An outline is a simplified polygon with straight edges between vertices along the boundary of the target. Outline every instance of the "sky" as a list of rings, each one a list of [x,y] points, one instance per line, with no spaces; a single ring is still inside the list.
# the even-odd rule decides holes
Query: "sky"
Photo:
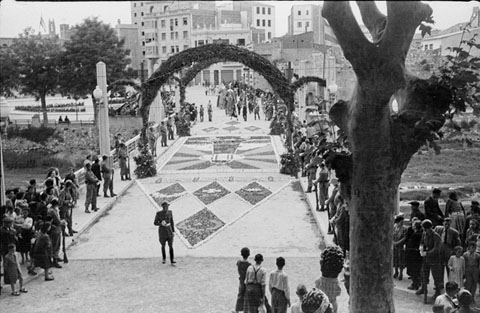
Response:
[[[58,1],[52,2],[44,1],[40,2],[32,1],[26,2],[11,0],[1,0],[0,5],[0,37],[16,37],[26,28],[30,26],[36,30],[40,30],[40,20],[42,16],[47,28],[49,19],[54,19],[58,34],[60,24],[68,24],[72,26],[80,23],[86,18],[96,16],[102,21],[113,26],[117,24],[117,20],[121,20],[121,23],[127,24],[131,22],[130,13],[130,1],[88,2],[64,2]],[[433,10],[433,15],[435,22],[434,28],[445,29],[457,23],[469,21],[474,6],[480,7],[480,3],[472,1],[457,1],[453,2],[445,1],[428,1]],[[288,27],[286,22],[292,5],[312,3],[321,4],[323,1],[259,1],[276,5],[276,36],[281,36],[286,33]],[[378,7],[383,13],[387,12],[385,2],[378,0]],[[353,9],[359,20],[358,8],[353,4]]]

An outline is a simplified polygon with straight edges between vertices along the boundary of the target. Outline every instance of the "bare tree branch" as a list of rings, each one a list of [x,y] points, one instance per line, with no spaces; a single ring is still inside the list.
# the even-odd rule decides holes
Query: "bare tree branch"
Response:
[[[327,19],[343,51],[345,56],[351,63],[356,73],[358,68],[360,73],[363,66],[365,68],[365,57],[371,54],[374,46],[365,36],[361,30],[354,16],[348,1],[325,1],[322,11],[322,16]]]
[[[380,48],[385,51],[393,57],[399,57],[403,62],[407,54],[416,29],[421,23],[424,20],[431,16],[433,11],[430,6],[419,1],[387,1],[387,10],[388,22],[382,42],[380,44]]]
[[[381,37],[386,27],[387,17],[379,11],[374,1],[356,1],[357,4],[360,10],[363,22],[369,31],[373,38],[373,42],[377,42]]]

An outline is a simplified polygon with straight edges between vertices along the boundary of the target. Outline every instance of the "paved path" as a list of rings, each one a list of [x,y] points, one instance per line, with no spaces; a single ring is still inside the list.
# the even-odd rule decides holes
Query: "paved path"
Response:
[[[156,177],[134,181],[120,181],[118,170],[115,176],[115,191],[120,195],[116,199],[99,197],[100,212],[85,215],[82,204],[74,211],[75,228],[81,233],[68,240],[70,263],[64,265],[64,269],[54,269],[55,281],[46,283],[41,279],[28,278],[29,293],[20,297],[0,297],[1,307],[7,308],[7,312],[47,312],[63,310],[73,312],[230,312],[234,305],[237,287],[237,277],[235,263],[241,247],[249,246],[254,254],[260,252],[266,256],[265,267],[273,271],[276,256],[285,255],[292,291],[298,283],[305,283],[310,289],[319,273],[319,248],[331,242],[331,238],[323,231],[326,218],[321,213],[311,212],[314,194],[304,194],[305,180],[278,174],[278,157],[284,151],[279,137],[267,137],[269,123],[264,121],[231,121],[222,111],[215,109],[213,122],[197,123],[192,130],[192,137],[176,139],[165,148],[158,146],[157,167],[159,171]],[[174,241],[178,263],[176,267],[161,264],[159,247],[153,217],[161,199],[169,199],[176,220],[178,235]],[[431,308],[422,304],[421,299],[407,292],[396,290],[397,312],[430,312]],[[214,97],[205,97],[201,88],[188,88],[187,101],[206,104],[209,99],[216,103]],[[348,312],[348,297],[344,288],[339,299],[339,312]],[[79,204],[85,200],[83,191]],[[230,138],[217,139],[222,134]],[[203,225],[196,223],[200,217]],[[192,228],[196,236],[190,236]],[[132,160],[132,178],[134,165]]]

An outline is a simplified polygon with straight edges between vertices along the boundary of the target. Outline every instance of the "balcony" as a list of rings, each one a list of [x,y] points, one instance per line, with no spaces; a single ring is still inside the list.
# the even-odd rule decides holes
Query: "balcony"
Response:
[[[148,58],[157,58],[159,57],[159,53],[158,50],[159,50],[157,46],[147,46],[145,53],[145,57]]]

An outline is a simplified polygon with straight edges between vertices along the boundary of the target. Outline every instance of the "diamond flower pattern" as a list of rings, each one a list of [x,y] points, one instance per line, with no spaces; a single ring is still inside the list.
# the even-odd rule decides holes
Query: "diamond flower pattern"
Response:
[[[151,196],[159,206],[164,201],[166,201],[171,202],[179,198],[185,194],[186,192],[185,188],[181,185],[178,182],[167,187],[155,192],[151,194]]]
[[[230,192],[217,182],[212,182],[212,183],[194,192],[194,195],[202,201],[203,203],[207,205],[221,198],[230,193]]]
[[[225,225],[225,223],[209,210],[205,208],[200,211],[196,213],[188,218],[177,224],[176,227],[188,242],[193,246],[204,240]]]
[[[253,182],[235,192],[237,194],[243,199],[250,203],[250,204],[254,205],[258,203],[273,193],[272,192],[258,183],[257,182]]]

